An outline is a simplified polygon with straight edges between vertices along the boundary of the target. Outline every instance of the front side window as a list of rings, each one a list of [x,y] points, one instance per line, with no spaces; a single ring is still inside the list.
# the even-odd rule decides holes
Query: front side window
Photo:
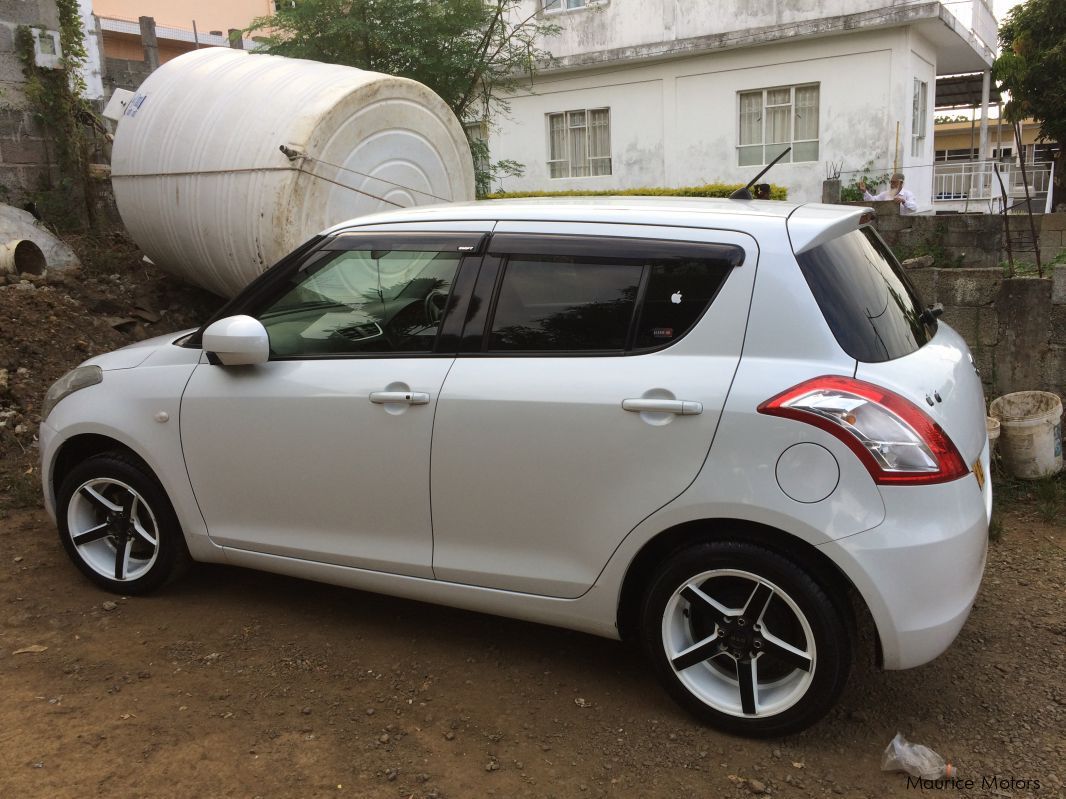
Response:
[[[738,165],[743,166],[768,164],[790,145],[793,150],[782,160],[796,162],[817,161],[819,151],[819,84],[805,85],[758,90],[739,93]]]
[[[292,276],[281,296],[256,315],[268,332],[272,356],[281,358],[396,353],[431,353],[439,326],[459,264],[460,252],[370,249],[331,252]]]
[[[612,174],[610,130],[610,108],[600,108],[547,114],[548,138],[548,165],[550,178],[599,176]]]

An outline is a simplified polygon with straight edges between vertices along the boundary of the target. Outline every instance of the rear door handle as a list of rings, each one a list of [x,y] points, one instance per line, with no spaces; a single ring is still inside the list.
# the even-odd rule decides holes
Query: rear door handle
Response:
[[[397,403],[404,403],[410,405],[424,405],[429,403],[430,397],[429,393],[419,392],[391,391],[376,391],[370,393],[369,398],[371,402],[376,404]]]
[[[641,413],[647,412],[656,413],[670,413],[680,415],[700,415],[703,411],[702,403],[695,401],[656,399],[633,398],[622,400],[622,408],[627,411]]]

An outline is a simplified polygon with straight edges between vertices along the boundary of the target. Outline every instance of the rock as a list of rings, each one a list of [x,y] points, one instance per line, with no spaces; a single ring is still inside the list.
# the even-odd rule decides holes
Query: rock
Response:
[[[308,706],[301,709],[301,713],[304,715],[309,715],[313,712],[312,711],[311,707]]]
[[[391,737],[387,733],[383,733],[378,739],[380,743],[385,744],[389,743]]]
[[[748,787],[751,793],[757,795],[766,794],[767,790],[765,784],[758,780],[754,779],[748,779]]]
[[[110,601],[104,601],[102,605],[103,610],[109,612],[114,610],[118,607],[116,602]]]
[[[574,702],[578,707],[583,708],[587,708],[592,707],[593,703],[590,701],[580,697],[575,698]]]
[[[367,716],[373,716],[376,712],[374,708],[370,707],[371,708],[367,708],[365,712]]]
[[[494,757],[485,765],[485,772],[491,772],[495,771],[499,769],[499,765],[498,761]]]
[[[35,644],[15,650],[13,653],[14,655],[23,654],[34,654],[46,651],[49,647]]]
[[[385,772],[385,776],[388,781],[393,781],[397,778],[398,774],[398,770],[393,768],[388,768]]]
[[[934,257],[931,255],[925,255],[907,259],[901,262],[901,265],[906,269],[928,268],[933,266],[935,261]]]
[[[138,318],[145,322],[151,323],[153,324],[159,322],[161,318],[160,314],[150,309],[137,306],[130,311],[130,315]]]
[[[450,741],[455,739],[455,733],[449,730],[444,735],[445,739]]]

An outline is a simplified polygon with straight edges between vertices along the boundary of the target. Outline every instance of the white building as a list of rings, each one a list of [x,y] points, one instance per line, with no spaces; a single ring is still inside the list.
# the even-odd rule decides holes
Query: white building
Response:
[[[793,150],[765,179],[788,188],[791,199],[819,200],[828,164],[841,165],[845,172],[869,166],[875,174],[902,168],[921,208],[931,208],[934,82],[937,75],[987,71],[992,62],[997,30],[989,0],[950,3],[885,0],[523,0],[522,14],[538,13],[562,26],[559,35],[541,43],[556,59],[510,100],[510,117],[493,119],[489,135],[492,160],[511,159],[525,164],[525,175],[502,182],[505,190],[584,190],[658,186],[674,187],[714,182],[748,182],[789,143]]]

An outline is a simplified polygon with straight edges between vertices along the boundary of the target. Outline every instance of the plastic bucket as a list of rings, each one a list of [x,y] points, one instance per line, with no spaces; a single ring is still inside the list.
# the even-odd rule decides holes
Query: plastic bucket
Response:
[[[990,451],[990,456],[995,453],[996,443],[1000,435],[1001,425],[998,419],[989,416],[985,419]]]
[[[1001,432],[1000,457],[1007,472],[1017,478],[1034,479],[1058,473],[1062,467],[1061,419],[1063,411],[1062,402],[1056,394],[1039,391],[1023,391],[1005,395],[994,400],[990,406],[990,415],[999,421]]]

